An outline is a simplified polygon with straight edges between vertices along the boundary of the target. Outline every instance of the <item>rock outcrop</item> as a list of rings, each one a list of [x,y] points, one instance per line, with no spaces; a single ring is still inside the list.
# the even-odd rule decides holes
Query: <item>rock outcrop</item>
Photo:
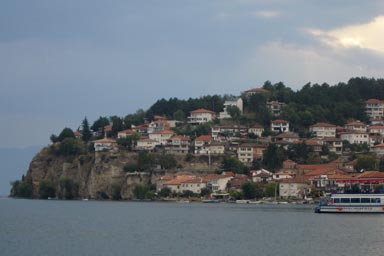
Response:
[[[122,199],[132,199],[133,193],[133,189],[136,184],[155,184],[160,177],[166,173],[186,172],[195,173],[207,173],[212,172],[217,168],[222,159],[213,157],[210,161],[211,166],[208,166],[208,162],[207,157],[195,157],[193,161],[185,162],[184,156],[177,157],[178,169],[164,170],[155,167],[151,172],[138,172],[128,173],[124,171],[124,165],[137,163],[138,153],[122,151],[115,153],[109,152],[89,153],[77,156],[62,156],[55,154],[47,147],[42,150],[32,159],[26,176],[32,180],[33,190],[34,197],[38,197],[40,182],[44,180],[50,182],[57,192],[60,190],[60,181],[64,178],[68,179],[74,182],[78,188],[78,198],[101,199],[112,198],[114,190],[118,189]]]

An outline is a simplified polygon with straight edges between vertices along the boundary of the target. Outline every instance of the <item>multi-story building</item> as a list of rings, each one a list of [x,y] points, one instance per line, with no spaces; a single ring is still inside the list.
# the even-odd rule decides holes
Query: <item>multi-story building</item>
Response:
[[[174,135],[174,132],[170,130],[162,130],[162,131],[150,133],[148,136],[149,136],[149,139],[154,140],[158,142],[158,145],[166,145],[168,140]]]
[[[366,112],[368,116],[369,116],[371,121],[374,120],[383,120],[384,116],[384,102],[381,101],[377,99],[370,99],[366,101]]]
[[[116,140],[107,138],[105,138],[98,140],[94,141],[94,146],[95,152],[112,151],[116,151],[117,149],[117,145]]]
[[[265,145],[250,143],[246,143],[238,146],[237,151],[237,156],[239,160],[243,163],[247,165],[251,165],[254,160],[259,159],[261,158],[266,147]]]
[[[341,140],[343,141],[345,140],[352,144],[362,144],[366,143],[366,144],[370,145],[370,137],[368,133],[367,132],[359,131],[349,131],[342,133],[340,136]]]
[[[259,137],[261,137],[263,132],[264,132],[264,130],[263,126],[259,124],[256,124],[254,125],[249,128],[248,129],[248,133],[250,134],[252,133]]]
[[[285,120],[273,120],[271,123],[271,131],[276,132],[289,132],[289,122]]]
[[[285,103],[277,101],[270,101],[266,103],[267,108],[274,116],[278,116],[280,115],[282,110],[286,105]]]
[[[213,120],[216,116],[216,113],[212,111],[204,109],[198,109],[190,112],[190,116],[187,118],[189,119],[188,123],[195,125],[197,125],[209,122]]]
[[[186,154],[189,152],[190,142],[190,138],[186,136],[172,136],[167,142],[165,149],[167,152],[175,154]]]
[[[336,137],[336,125],[331,124],[327,123],[317,123],[313,125],[311,125],[309,130],[317,137]]]
[[[197,154],[209,154],[210,145],[213,140],[212,136],[208,135],[202,135],[195,139],[194,146],[195,146],[194,153]]]
[[[366,132],[367,130],[367,126],[366,124],[361,122],[362,121],[352,121],[354,122],[350,122],[346,124],[345,125],[344,127],[346,131],[359,131]]]

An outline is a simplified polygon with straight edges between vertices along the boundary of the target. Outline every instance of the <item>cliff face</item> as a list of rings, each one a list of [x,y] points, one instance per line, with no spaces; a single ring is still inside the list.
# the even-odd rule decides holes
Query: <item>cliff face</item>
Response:
[[[107,152],[99,153],[91,153],[79,156],[58,156],[52,153],[48,148],[44,148],[33,158],[26,176],[32,179],[34,197],[38,197],[39,186],[41,181],[45,180],[50,182],[57,192],[60,190],[60,181],[64,178],[69,179],[78,185],[78,196],[81,198],[90,198],[95,199],[108,198],[112,198],[113,190],[119,189],[122,199],[131,199],[133,194],[132,191],[136,184],[155,184],[159,177],[165,174],[165,170],[156,170],[151,173],[125,173],[123,168],[125,164],[137,162],[137,153],[127,152],[111,153]],[[177,157],[178,164],[184,167],[180,169],[167,170],[167,173],[186,172],[194,172],[203,173],[212,172],[219,164],[219,158],[215,161],[211,159],[211,168],[209,168],[207,159],[201,158],[187,163],[183,161],[184,157]]]

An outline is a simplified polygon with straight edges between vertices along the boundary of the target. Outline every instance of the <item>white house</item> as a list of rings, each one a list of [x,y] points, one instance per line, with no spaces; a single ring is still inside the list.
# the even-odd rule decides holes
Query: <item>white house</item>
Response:
[[[279,182],[279,194],[280,198],[286,198],[284,199],[291,198],[304,199],[306,195],[308,195],[311,191],[310,182],[304,177],[298,177],[296,178],[283,180]]]
[[[189,152],[190,142],[190,138],[187,136],[172,136],[168,141],[166,147],[166,151],[170,152],[168,153],[181,154],[185,154]]]
[[[204,109],[198,109],[190,112],[190,116],[187,118],[189,119],[188,123],[193,124],[199,125],[200,124],[206,123],[211,121],[216,117],[216,113],[212,111]]]
[[[226,191],[228,182],[234,177],[233,173],[224,173],[222,174],[209,174],[203,177],[207,185],[207,187],[211,188],[212,192]]]
[[[237,149],[237,156],[240,161],[245,164],[250,165],[256,159],[257,159],[261,158],[266,147],[265,145],[248,143],[244,143],[244,144],[239,145]]]
[[[105,138],[98,140],[94,141],[94,146],[95,152],[110,151],[116,151],[117,149],[117,145],[116,140],[112,139]]]
[[[372,125],[368,127],[368,132],[371,134],[379,134],[383,136],[384,136],[384,125]]]
[[[263,126],[259,124],[256,124],[252,126],[253,127],[248,128],[248,132],[249,134],[252,133],[259,137],[261,137],[263,132],[264,132],[264,130]]]
[[[367,132],[359,131],[349,131],[341,133],[340,137],[343,142],[345,140],[352,144],[362,144],[366,143],[366,144],[370,145],[370,137],[368,133]]]
[[[336,137],[336,125],[331,124],[322,122],[318,123],[317,123],[311,126],[309,130],[317,137]]]
[[[131,129],[126,129],[128,130],[119,131],[117,135],[118,139],[123,139],[128,137],[131,136],[136,133],[135,131]]]
[[[136,150],[148,151],[152,151],[158,144],[158,142],[154,140],[146,138],[147,139],[141,139],[137,141]]]
[[[382,120],[384,117],[384,102],[381,101],[377,99],[370,99],[366,101],[366,112],[368,116],[369,116],[371,121],[376,120]]]
[[[229,100],[225,101],[224,106],[223,112],[220,112],[219,114],[219,118],[222,119],[227,118],[231,118],[231,117],[227,111],[227,109],[229,106],[233,106],[237,107],[240,111],[242,114],[243,112],[243,101],[240,97],[238,98],[233,100]]]
[[[192,192],[197,194],[201,193],[201,189],[205,188],[206,187],[206,183],[202,178],[194,176],[188,175],[180,175],[182,176],[178,176],[173,179],[166,181],[162,184],[162,187],[166,187],[170,189],[171,189],[172,192],[181,193],[182,193],[186,191],[192,191]]]
[[[289,132],[289,122],[285,120],[273,120],[271,123],[271,131],[276,132]]]
[[[215,155],[220,155],[224,154],[225,150],[225,144],[218,142],[211,142],[209,146],[209,153]]]
[[[213,140],[212,136],[208,135],[202,135],[195,139],[194,146],[195,146],[194,153],[197,154],[207,154],[209,153],[210,145]]]
[[[158,142],[158,145],[166,145],[168,140],[174,135],[174,132],[170,130],[161,130],[163,131],[154,132],[149,134],[149,139],[154,140]]]
[[[367,130],[367,126],[366,124],[359,121],[353,121],[348,123],[344,126],[347,131],[357,131],[366,132]]]
[[[267,170],[263,169],[258,169],[260,170],[252,170],[250,171],[250,175],[251,177],[253,182],[267,182],[272,180],[273,173]]]

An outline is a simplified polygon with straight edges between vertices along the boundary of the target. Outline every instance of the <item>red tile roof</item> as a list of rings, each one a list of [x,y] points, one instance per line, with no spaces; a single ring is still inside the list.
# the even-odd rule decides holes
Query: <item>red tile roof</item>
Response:
[[[272,123],[288,123],[288,121],[286,120],[279,119],[277,120],[273,120]]]
[[[194,140],[196,141],[212,141],[213,139],[211,135],[201,135],[203,136],[199,136],[199,137]]]
[[[209,113],[214,114],[216,113],[210,110],[204,109],[198,109],[190,112],[191,113]]]
[[[102,139],[100,139],[93,142],[97,143],[116,143],[116,140],[112,139],[104,138]]]
[[[384,172],[376,171],[366,171],[362,173],[358,175],[357,174],[357,178],[384,178]]]
[[[368,98],[367,103],[376,104],[383,104],[383,102],[377,99],[369,99]]]

